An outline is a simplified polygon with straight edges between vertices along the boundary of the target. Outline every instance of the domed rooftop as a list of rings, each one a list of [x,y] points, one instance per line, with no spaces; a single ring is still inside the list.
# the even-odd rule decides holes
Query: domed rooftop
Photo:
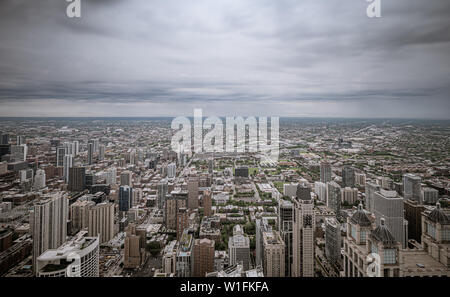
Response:
[[[362,204],[359,204],[358,207],[357,211],[355,212],[351,218],[351,221],[354,223],[363,227],[368,227],[372,225],[372,224],[366,213],[364,212]]]
[[[450,224],[450,219],[448,215],[444,213],[444,212],[441,208],[441,207],[440,203],[436,203],[436,208],[432,210],[428,216],[429,219],[434,222],[442,225],[446,225]]]
[[[385,219],[381,217],[380,221],[380,225],[374,230],[371,232],[372,237],[381,242],[385,245],[393,245],[397,242],[396,241],[394,237],[389,230],[385,223]]]

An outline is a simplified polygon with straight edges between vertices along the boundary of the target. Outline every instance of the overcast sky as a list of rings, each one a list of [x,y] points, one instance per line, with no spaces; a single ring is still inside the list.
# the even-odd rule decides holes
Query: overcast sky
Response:
[[[366,17],[367,1],[360,0],[81,0],[82,19],[70,19],[64,14],[68,3],[63,0],[0,0],[0,116],[162,116],[193,115],[193,108],[202,108],[206,115],[251,115],[317,117],[375,117],[450,118],[450,0],[381,0],[382,18]]]

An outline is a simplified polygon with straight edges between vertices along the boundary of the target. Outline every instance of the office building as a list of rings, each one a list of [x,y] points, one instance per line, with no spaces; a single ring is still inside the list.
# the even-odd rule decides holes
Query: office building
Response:
[[[418,203],[416,200],[404,200],[404,217],[408,224],[408,240],[413,239],[419,243],[421,242],[422,228],[422,213],[425,209],[424,205]]]

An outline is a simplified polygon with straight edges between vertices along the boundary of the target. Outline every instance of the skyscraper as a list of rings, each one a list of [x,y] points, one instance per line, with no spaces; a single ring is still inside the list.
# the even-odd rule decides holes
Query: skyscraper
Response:
[[[371,182],[366,182],[365,191],[365,207],[369,212],[373,212],[374,206],[373,207],[374,196],[375,192],[376,192],[380,191],[381,187],[381,186]]]
[[[92,165],[93,164],[94,148],[94,144],[90,142],[88,143],[87,160],[88,165]]]
[[[213,272],[214,270],[215,243],[214,241],[206,238],[202,239],[195,239],[194,243],[193,252],[193,277],[205,277],[206,273]]]
[[[69,174],[68,191],[75,192],[79,192],[83,191],[86,187],[86,168],[84,167],[73,167],[69,168]]]
[[[120,185],[123,186],[128,186],[132,187],[132,172],[127,170],[127,171],[122,172],[120,178]]]
[[[174,163],[170,163],[169,165],[168,163],[167,170],[167,177],[170,178],[175,178],[176,174],[176,164]]]
[[[411,174],[406,174],[404,175],[403,176],[403,183],[404,199],[408,199],[417,201],[418,203],[422,204],[421,185],[421,177]]]
[[[63,167],[64,161],[64,157],[66,154],[66,148],[64,147],[58,147],[56,153],[57,151],[57,156],[56,158],[57,162],[56,166],[59,167]]]
[[[133,190],[130,186],[124,185],[126,186],[120,186],[119,191],[119,211],[128,211],[132,206],[132,200]]]
[[[377,227],[378,225],[379,227],[381,218],[384,218],[387,226],[390,231],[396,240],[402,244],[403,248],[405,248],[408,240],[407,230],[405,230],[405,226],[407,227],[407,221],[404,220],[404,202],[403,198],[398,195],[396,191],[388,191],[381,188],[379,192],[375,192],[374,197],[374,208],[373,213],[375,214]]]
[[[284,200],[281,200],[279,206],[279,225],[278,229],[283,240],[285,244],[285,276],[292,277],[293,261],[293,243],[294,221],[294,206],[292,202]]]
[[[341,195],[342,196],[341,192],[341,188],[337,183],[333,181],[334,182],[329,182],[327,185],[327,207],[334,211],[337,217],[338,216],[340,215]]]
[[[341,238],[340,223],[334,218],[325,218],[325,254],[330,263],[335,264],[340,262],[341,256]]]
[[[11,145],[11,149],[10,147],[11,153],[11,157],[15,162],[24,161],[26,160],[27,152],[28,152],[28,148],[26,144],[21,144],[23,145]]]
[[[198,200],[199,190],[198,192],[199,181],[197,177],[193,177],[195,178],[190,178],[187,183],[188,191],[188,208],[192,210],[198,208]]]
[[[33,187],[35,190],[39,190],[46,187],[46,178],[45,171],[40,169],[38,169],[34,178],[34,182]]]
[[[250,262],[250,241],[248,236],[245,236],[242,227],[239,225],[235,225],[233,229],[233,236],[229,238],[228,246],[229,254],[229,265],[232,266],[238,264],[242,264],[244,270],[248,270]]]
[[[84,229],[88,230],[89,226],[89,211],[94,205],[95,207],[95,202],[86,200],[78,200],[71,205],[70,206],[69,211],[69,215],[71,226],[70,230],[72,234],[77,233]],[[96,237],[99,234],[95,234]]]
[[[105,146],[103,145],[99,145],[99,161],[103,161],[105,157]]]
[[[342,172],[342,187],[347,187],[354,188],[355,186],[355,171],[353,167],[347,165],[343,167]]]
[[[292,272],[294,277],[310,277],[314,276],[314,238],[315,220],[313,199],[311,199],[310,190],[305,184],[298,184],[297,196],[294,200],[295,214],[294,218],[293,249],[293,270]]]
[[[69,182],[70,174],[70,169],[73,165],[73,156],[71,155],[65,155],[64,158],[63,167],[64,167],[63,171],[63,175],[66,182],[67,183]]]
[[[187,229],[189,226],[189,215],[187,209],[183,207],[182,207],[178,209],[177,218],[177,240],[179,240],[185,229]]]
[[[260,219],[256,219],[256,224],[255,228],[256,234],[256,241],[255,245],[256,255],[256,265],[263,265],[264,257],[264,248],[263,233],[266,232],[272,231],[272,229],[268,222],[266,218],[262,218]]]
[[[68,210],[68,198],[59,194],[50,196],[41,200],[34,205],[33,211],[30,216],[30,226],[33,239],[33,268],[36,273],[36,258],[49,249],[56,249],[66,241],[67,232]]]
[[[203,198],[204,216],[207,217],[211,216],[212,214],[212,199],[211,195],[212,195],[211,191],[207,190],[205,192],[204,190]]]
[[[89,214],[88,224],[89,236],[99,236],[100,244],[105,243],[112,239],[114,236],[114,204],[107,202],[103,202],[89,208],[88,212]]]
[[[322,183],[326,183],[331,181],[331,172],[332,172],[330,163],[326,161],[324,161],[320,163],[320,180]]]
[[[158,190],[157,195],[158,198],[157,203],[158,209],[164,209],[165,202],[166,196],[168,193],[168,182],[165,178],[158,183]]]
[[[280,235],[277,231],[269,231],[263,233],[263,245],[264,255],[263,268],[265,277],[285,277],[285,244],[282,239]]]

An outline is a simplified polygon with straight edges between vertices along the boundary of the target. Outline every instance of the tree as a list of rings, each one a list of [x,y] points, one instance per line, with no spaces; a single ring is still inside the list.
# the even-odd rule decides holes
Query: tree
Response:
[[[161,246],[159,242],[154,241],[149,243],[148,243],[146,247],[147,251],[149,251],[151,253],[152,257],[156,257],[159,253],[161,249]]]

